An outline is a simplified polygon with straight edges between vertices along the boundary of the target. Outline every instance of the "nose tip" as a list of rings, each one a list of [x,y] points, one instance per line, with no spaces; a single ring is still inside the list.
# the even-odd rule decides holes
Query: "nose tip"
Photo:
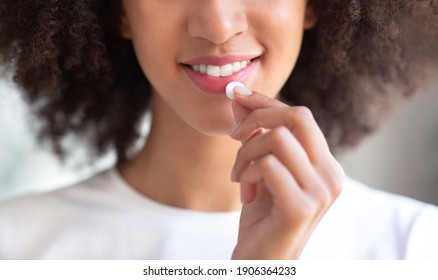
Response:
[[[223,44],[233,37],[243,33],[248,28],[245,14],[241,7],[234,1],[228,0],[203,0],[198,2],[199,4],[194,8],[188,22],[188,32],[193,37],[202,38],[216,44]]]

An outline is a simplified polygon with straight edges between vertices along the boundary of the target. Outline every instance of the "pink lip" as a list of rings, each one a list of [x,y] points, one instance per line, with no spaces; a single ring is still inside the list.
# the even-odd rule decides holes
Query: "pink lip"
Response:
[[[225,77],[213,77],[203,74],[192,69],[189,65],[200,64],[204,64],[217,65],[219,66],[236,62],[241,61],[250,60],[255,58],[255,56],[238,56],[216,57],[209,56],[203,57],[196,58],[184,63],[183,68],[192,82],[200,89],[204,92],[208,93],[219,94],[225,94],[225,89],[227,84],[233,81],[239,81],[245,84],[248,80],[254,71],[258,61],[257,59],[251,61],[247,66],[247,67],[229,76]]]

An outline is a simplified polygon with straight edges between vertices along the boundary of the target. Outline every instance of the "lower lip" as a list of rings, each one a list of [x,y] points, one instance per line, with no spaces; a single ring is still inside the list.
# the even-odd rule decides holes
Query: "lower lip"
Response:
[[[248,81],[251,75],[254,71],[258,60],[252,60],[247,66],[247,67],[229,76],[225,77],[212,77],[205,74],[200,73],[185,65],[183,67],[191,81],[200,89],[204,92],[214,94],[225,94],[225,89],[228,83],[235,81],[242,82],[244,85],[246,81]]]

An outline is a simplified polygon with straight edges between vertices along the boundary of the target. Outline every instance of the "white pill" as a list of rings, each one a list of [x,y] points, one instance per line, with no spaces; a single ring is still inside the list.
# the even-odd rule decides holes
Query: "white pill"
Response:
[[[230,82],[226,87],[226,94],[229,99],[233,100],[235,99],[234,92],[234,88],[238,86],[245,87],[241,82],[233,81],[235,82]]]

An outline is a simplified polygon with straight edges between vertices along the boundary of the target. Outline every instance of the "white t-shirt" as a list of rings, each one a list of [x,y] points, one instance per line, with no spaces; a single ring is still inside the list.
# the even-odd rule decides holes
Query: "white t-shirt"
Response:
[[[151,200],[135,192],[122,178],[114,168],[76,185],[48,193],[34,195],[13,199],[0,205],[0,259],[229,259],[237,239],[239,211],[218,213],[190,211],[167,206]],[[438,207],[415,201],[411,199],[373,190],[349,178],[347,178],[343,192],[324,217],[308,242],[302,255],[303,259],[438,259]]]

